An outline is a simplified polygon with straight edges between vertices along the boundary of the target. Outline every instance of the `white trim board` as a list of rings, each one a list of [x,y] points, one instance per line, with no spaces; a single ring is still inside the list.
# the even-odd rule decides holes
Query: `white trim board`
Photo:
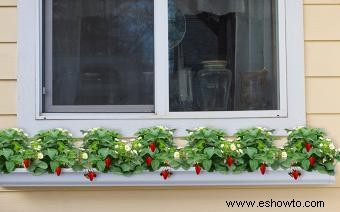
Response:
[[[277,135],[285,135],[284,129],[306,124],[305,105],[304,68],[303,10],[303,0],[292,1],[286,0],[278,0],[279,10],[279,32],[280,72],[281,110],[276,111],[210,112],[169,113],[168,94],[162,96],[159,92],[156,96],[155,114],[147,113],[127,114],[105,113],[89,113],[45,114],[41,112],[42,104],[41,98],[42,88],[41,84],[42,80],[42,54],[41,47],[42,41],[41,0],[18,0],[18,7],[18,55],[18,126],[31,134],[43,129],[62,127],[71,130],[74,135],[81,136],[80,130],[95,127],[104,127],[116,129],[125,136],[131,136],[140,128],[158,125],[164,125],[178,129],[176,136],[184,136],[187,129],[203,126],[221,128],[231,134],[241,128],[260,126],[277,129]],[[155,84],[155,92],[168,91],[168,76],[160,72],[168,67],[168,47],[167,34],[168,30],[166,25],[167,21],[167,0],[155,0],[155,78],[159,79]]]

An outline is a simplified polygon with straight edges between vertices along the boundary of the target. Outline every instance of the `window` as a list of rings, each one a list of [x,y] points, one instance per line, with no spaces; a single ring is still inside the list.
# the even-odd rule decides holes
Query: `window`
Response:
[[[112,0],[36,0],[32,3],[20,2],[19,34],[19,125],[28,130],[61,126],[76,131],[83,128],[100,126],[120,129],[124,135],[131,135],[138,128],[162,124],[179,129],[179,135],[184,134],[185,129],[200,126],[223,128],[232,133],[239,128],[260,125],[280,129],[279,134],[283,134],[283,128],[305,123],[303,61],[302,1],[273,0]]]

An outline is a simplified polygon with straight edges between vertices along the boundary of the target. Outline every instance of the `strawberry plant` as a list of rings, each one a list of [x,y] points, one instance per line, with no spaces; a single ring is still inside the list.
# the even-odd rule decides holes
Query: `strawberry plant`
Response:
[[[78,156],[78,152],[74,145],[74,140],[71,133],[69,131],[59,128],[53,129],[39,132],[33,139],[30,143],[30,146],[33,151],[35,158],[33,158],[28,170],[36,175],[40,175],[46,172],[52,173],[61,174],[63,168],[73,167]]]
[[[0,172],[8,173],[13,172],[16,168],[24,166],[29,168],[31,158],[33,157],[33,153],[28,147],[28,142],[29,140],[27,134],[20,129],[14,128],[9,129],[0,130]]]
[[[174,130],[161,126],[156,126],[158,127],[144,128],[139,130],[136,134],[137,138],[136,140],[141,144],[140,155],[143,159],[145,168],[151,171],[155,171],[164,166],[170,166],[173,168],[177,168],[181,165],[179,161],[173,157],[176,151],[175,145],[173,139]]]
[[[83,168],[91,170],[92,168],[96,168],[97,170],[102,172],[106,172],[110,170],[113,162],[113,158],[116,156],[115,152],[119,142],[120,142],[121,135],[118,133],[116,131],[102,128],[93,128],[86,131],[82,131],[83,133],[83,146],[82,146],[78,164],[77,164],[76,168],[81,171]]]
[[[288,168],[294,166],[300,167],[307,171],[311,171],[316,170],[322,173],[327,173],[331,175],[334,175],[335,164],[339,158],[339,152],[335,148],[333,143],[329,138],[325,138],[326,134],[323,130],[315,128],[298,127],[291,130],[287,129],[288,135],[288,143],[285,145],[284,150],[287,154],[287,158],[281,162],[283,168]]]
[[[279,168],[280,164],[278,161],[280,151],[273,144],[273,138],[272,134],[273,130],[270,130],[260,127],[256,128],[253,128],[240,130],[236,133],[237,141],[240,141],[244,147],[244,159],[246,162],[248,171],[254,171],[259,169],[262,174],[264,174],[266,170],[266,167],[270,167],[275,170]]]
[[[200,167],[207,171],[214,171],[215,169],[219,171],[226,171],[224,168],[218,165],[222,161],[224,161],[220,159],[223,158],[223,151],[219,150],[219,145],[226,135],[222,130],[200,127],[202,128],[198,128],[191,130],[186,130],[189,132],[189,136],[187,137],[188,143],[187,147],[183,149],[183,154],[186,161],[182,161],[182,165],[184,168],[195,167],[199,166]]]
[[[241,172],[245,170],[247,165],[244,159],[245,152],[243,144],[240,141],[236,140],[221,140],[218,146],[218,148],[220,151],[222,155],[221,159],[216,162],[215,166],[217,171],[233,171],[233,172],[237,173]]]

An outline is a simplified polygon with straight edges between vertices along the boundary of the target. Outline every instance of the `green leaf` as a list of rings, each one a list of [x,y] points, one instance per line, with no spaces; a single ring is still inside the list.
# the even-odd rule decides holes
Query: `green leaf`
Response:
[[[2,153],[4,157],[8,160],[9,160],[9,157],[14,154],[14,151],[10,149],[3,149]]]
[[[213,157],[211,156],[213,156],[215,151],[214,147],[209,147],[204,150],[205,154],[207,154],[207,155],[209,159]]]
[[[7,171],[10,172],[14,171],[15,167],[15,166],[14,162],[10,161],[6,161],[5,164]]]
[[[257,149],[252,147],[247,147],[246,152],[246,153],[250,158],[254,158],[255,154],[257,153]]]
[[[42,169],[47,169],[48,168],[48,164],[47,163],[43,161],[39,161],[37,165],[37,167],[41,168]]]
[[[301,165],[304,170],[308,170],[310,166],[310,164],[309,160],[303,160],[301,163]]]
[[[160,161],[158,160],[153,160],[151,164],[152,169],[154,170],[158,170],[160,166]]]
[[[280,165],[279,161],[275,161],[275,162],[271,164],[271,168],[274,170],[277,170],[280,166]]]
[[[74,171],[78,172],[83,170],[83,166],[79,164],[75,164],[77,165],[72,166],[73,171]]]
[[[212,165],[212,161],[210,160],[204,160],[202,163],[204,169],[208,171],[210,170]]]
[[[259,166],[259,162],[256,160],[249,160],[250,169],[253,171],[257,170],[258,166]]]
[[[329,171],[333,171],[335,169],[335,165],[333,163],[329,162],[324,164],[325,168]]]
[[[37,168],[35,169],[33,174],[37,176],[41,175],[47,172],[47,170],[45,169],[39,168]]]
[[[126,163],[125,163],[121,165],[121,168],[123,172],[127,172],[131,170],[131,165]]]
[[[106,169],[105,168],[106,165],[104,161],[98,161],[96,164],[97,169],[101,172],[102,172]]]
[[[109,155],[110,151],[108,148],[103,148],[98,150],[98,154],[104,158],[105,158]]]
[[[48,157],[49,156],[51,160],[54,160],[55,157],[58,153],[59,152],[55,149],[48,149],[47,152]]]
[[[58,166],[60,166],[59,162],[55,161],[51,161],[50,164],[51,170],[54,171],[55,171]]]
[[[111,172],[116,173],[122,173],[122,171],[119,167],[111,166],[110,169]]]

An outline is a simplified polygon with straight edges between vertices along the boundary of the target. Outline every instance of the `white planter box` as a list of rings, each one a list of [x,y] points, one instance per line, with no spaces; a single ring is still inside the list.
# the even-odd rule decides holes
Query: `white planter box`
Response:
[[[195,171],[192,169],[188,171],[184,170],[172,170],[173,175],[165,181],[160,175],[160,171],[156,172],[143,172],[143,173],[130,176],[117,175],[110,173],[106,174],[102,173],[97,173],[97,176],[92,183],[84,177],[84,172],[75,172],[70,169],[63,169],[62,173],[59,177],[54,174],[46,174],[39,176],[34,176],[26,171],[26,169],[17,169],[16,171],[10,174],[0,174],[0,186],[5,187],[19,187],[42,186],[215,186],[220,185],[243,186],[266,185],[323,185],[335,183],[335,177],[325,174],[321,174],[317,172],[304,172],[303,170],[301,176],[297,181],[288,175],[289,170],[279,170],[273,171],[269,169],[264,176],[257,172],[247,172],[239,174],[227,174],[202,172],[200,175],[196,175]]]

